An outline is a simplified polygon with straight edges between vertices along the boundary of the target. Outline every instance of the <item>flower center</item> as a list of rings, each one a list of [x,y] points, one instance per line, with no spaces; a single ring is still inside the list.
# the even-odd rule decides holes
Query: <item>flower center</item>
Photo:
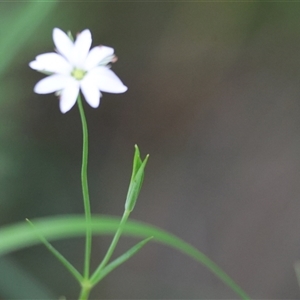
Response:
[[[71,71],[71,75],[76,79],[79,80],[83,79],[86,73],[86,71],[80,69],[74,68],[72,72]]]

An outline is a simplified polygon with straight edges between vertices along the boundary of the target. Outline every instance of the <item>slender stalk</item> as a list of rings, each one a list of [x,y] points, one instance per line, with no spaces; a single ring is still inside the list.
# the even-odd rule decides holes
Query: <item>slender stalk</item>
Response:
[[[88,153],[88,131],[86,119],[81,98],[79,93],[77,101],[79,109],[82,124],[83,136],[83,145],[82,158],[81,177],[82,189],[84,206],[86,223],[86,237],[85,250],[84,273],[84,280],[88,280],[89,276],[91,251],[92,241],[91,218],[91,213],[89,195],[87,175]],[[84,299],[86,298],[81,298]]]
[[[79,300],[88,300],[90,292],[91,292],[92,287],[89,283],[89,281],[87,285],[86,283],[86,285],[82,283],[82,287],[81,292],[79,298]]]
[[[93,274],[90,279],[91,284],[94,285],[98,282],[96,280],[99,274],[107,264],[113,253],[115,249],[121,235],[124,228],[124,224],[125,224],[130,214],[130,212],[129,210],[125,210],[121,219],[120,224],[116,232],[108,250],[104,258],[101,263],[98,267]]]

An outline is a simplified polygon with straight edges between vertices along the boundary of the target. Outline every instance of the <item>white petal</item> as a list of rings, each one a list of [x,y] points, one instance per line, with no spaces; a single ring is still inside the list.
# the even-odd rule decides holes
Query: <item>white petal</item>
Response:
[[[61,90],[65,88],[69,81],[68,77],[67,77],[63,75],[59,75],[55,74],[47,77],[41,80],[36,84],[34,88],[34,92],[40,94],[46,94]]]
[[[82,67],[83,64],[89,52],[92,43],[92,39],[90,30],[87,29],[78,34],[76,40],[74,44],[73,55],[73,61],[77,67]]]
[[[93,107],[93,108],[97,108],[99,106],[101,94],[96,84],[93,80],[93,78],[88,75],[87,74],[81,82],[80,81],[81,90],[85,98],[89,105]]]
[[[91,75],[95,78],[94,81],[96,81],[98,87],[100,91],[112,93],[122,93],[126,91],[128,89],[121,81],[113,71],[106,67],[98,67],[96,68],[95,68],[89,72],[89,75]]]
[[[54,73],[58,73],[67,75],[68,73],[69,75],[72,70],[72,66],[68,63],[64,57],[56,53],[46,53],[37,56],[35,61],[31,62],[29,65],[31,68],[40,71],[44,71]]]
[[[53,40],[56,47],[59,53],[69,60],[70,60],[74,46],[74,44],[68,36],[68,35],[58,28],[54,28],[53,33]]]
[[[36,61],[31,61],[29,64],[29,65],[32,69],[40,71],[44,69],[43,63],[42,65],[40,62],[39,62],[35,60]]]
[[[89,53],[86,59],[85,66],[85,70],[89,70],[95,67],[103,60],[107,57],[112,56],[114,53],[114,49],[110,47],[104,46],[96,46],[98,47],[94,47]]]
[[[66,113],[68,111],[73,107],[76,102],[79,92],[79,82],[75,80],[71,80],[73,81],[69,81],[68,85],[63,89],[61,93],[59,106],[62,113]]]

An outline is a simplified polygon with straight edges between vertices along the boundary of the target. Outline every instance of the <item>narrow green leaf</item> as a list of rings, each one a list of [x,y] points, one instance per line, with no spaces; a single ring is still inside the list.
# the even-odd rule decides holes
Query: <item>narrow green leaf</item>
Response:
[[[150,241],[154,237],[148,237],[131,248],[119,257],[106,266],[105,268],[98,273],[94,273],[91,278],[90,281],[92,285],[95,285],[112,271],[120,265],[122,264],[138,252],[144,245]]]
[[[154,236],[153,241],[169,246],[191,257],[205,266],[229,287],[239,295],[243,299],[250,299],[249,295],[240,287],[220,268],[204,254],[191,245],[185,242],[179,238],[163,230],[147,224],[140,222],[129,220],[124,227],[124,234],[129,236],[140,237],[144,238],[150,236]],[[36,219],[34,222],[36,227],[43,236],[49,240],[55,240],[70,237],[81,236],[85,234],[86,226],[85,218],[82,216],[67,215],[69,216],[64,216]],[[40,243],[39,239],[33,231],[25,224],[16,224],[0,228],[0,255],[4,254]],[[119,226],[120,218],[104,216],[94,216],[91,223],[93,234],[111,235],[115,233]]]
[[[45,246],[65,267],[75,278],[80,283],[82,282],[83,278],[82,276],[68,260],[58,251],[46,240],[46,238],[41,235],[37,229],[29,219],[26,219],[26,220],[33,229],[37,236],[40,240]]]

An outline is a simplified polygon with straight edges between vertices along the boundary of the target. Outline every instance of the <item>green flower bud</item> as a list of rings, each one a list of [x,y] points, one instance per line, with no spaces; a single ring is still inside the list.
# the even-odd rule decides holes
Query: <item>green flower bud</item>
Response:
[[[142,186],[143,181],[144,177],[144,170],[148,160],[149,154],[145,157],[144,161],[141,160],[140,155],[139,149],[137,145],[135,145],[135,150],[133,162],[133,169],[128,191],[125,206],[125,210],[127,210],[131,212],[134,208],[135,205]]]

